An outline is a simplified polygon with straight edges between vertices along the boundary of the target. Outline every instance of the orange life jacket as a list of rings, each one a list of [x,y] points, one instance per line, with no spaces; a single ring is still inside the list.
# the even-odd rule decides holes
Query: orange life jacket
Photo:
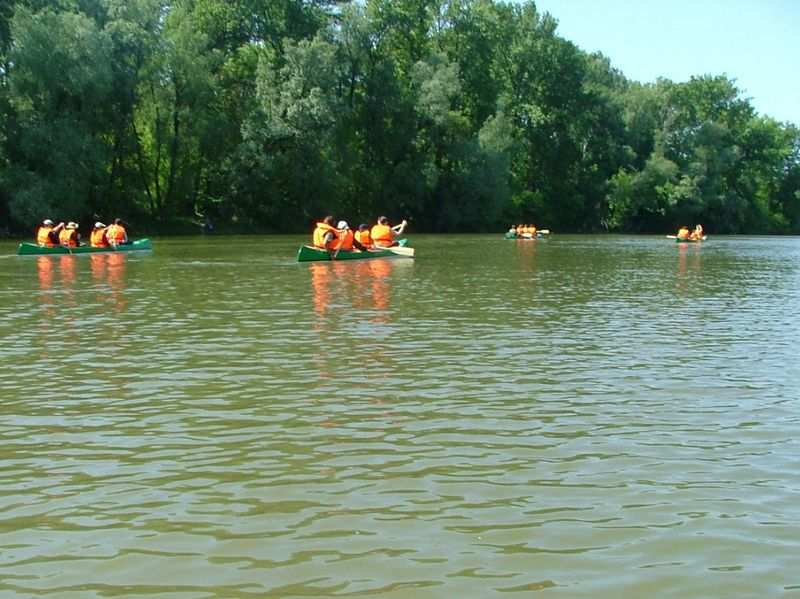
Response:
[[[109,244],[105,236],[105,229],[101,228],[102,229],[95,229],[91,232],[90,237],[90,243],[91,247],[108,247]]]
[[[689,237],[690,233],[688,229],[686,228],[680,228],[677,234],[677,238],[680,239],[685,239]]]
[[[372,227],[370,234],[373,243],[377,246],[390,246],[394,241],[394,240],[390,226],[386,225],[377,224]]]
[[[333,248],[342,250],[349,251],[353,249],[354,234],[352,230],[347,229],[343,232],[339,232],[338,241],[333,243]]]
[[[117,245],[125,242],[126,238],[126,233],[125,229],[122,225],[112,224],[107,228],[106,233],[106,237],[109,243]]]
[[[67,247],[77,247],[77,232],[73,229],[62,229],[59,233],[59,240],[61,245]]]
[[[54,247],[55,245],[50,237],[50,233],[53,231],[54,227],[48,225],[40,226],[37,232],[37,243],[39,246],[50,247]]]
[[[355,232],[355,239],[364,246],[368,248],[372,247],[373,243],[370,234],[370,230],[366,230],[360,231]]]
[[[318,222],[313,233],[313,245],[318,248],[327,249],[325,243],[325,237],[329,232],[333,234],[333,242],[338,238],[338,230],[332,226],[322,222]]]

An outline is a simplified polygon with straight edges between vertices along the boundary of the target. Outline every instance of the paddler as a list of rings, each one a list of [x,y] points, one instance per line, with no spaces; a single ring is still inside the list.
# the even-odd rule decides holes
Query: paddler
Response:
[[[364,248],[368,249],[373,247],[373,243],[370,234],[370,228],[365,222],[359,225],[358,231],[355,232],[355,240],[359,242]]]
[[[684,225],[678,230],[676,237],[680,240],[685,240],[689,238],[690,234],[688,227]]]
[[[94,227],[90,235],[90,247],[110,247],[106,234],[107,229],[106,225],[99,221],[94,224]]]
[[[360,243],[356,238],[354,232],[350,229],[348,223],[343,220],[338,222],[337,227],[337,239],[333,244],[334,249],[337,251],[351,251],[355,248],[360,251],[366,251],[367,247]]]
[[[61,246],[71,248],[77,247],[80,243],[80,236],[78,230],[79,227],[77,223],[70,221],[59,233],[59,242]]]
[[[695,240],[702,240],[703,236],[704,236],[704,232],[703,228],[701,224],[697,224],[695,228],[690,235],[690,239]]]
[[[321,222],[317,222],[312,237],[314,247],[330,251],[335,250],[334,243],[338,236],[337,229],[333,226],[334,220],[333,216],[327,215]]]
[[[37,229],[36,236],[37,244],[42,247],[54,247],[59,245],[59,233],[65,226],[63,222],[60,222],[56,227],[51,219],[44,219]]]
[[[404,219],[400,225],[390,226],[387,216],[382,216],[378,218],[377,224],[372,227],[370,234],[373,244],[377,247],[390,247],[398,244],[397,239],[404,231],[408,223]]]
[[[116,218],[111,225],[108,226],[106,230],[106,238],[110,246],[115,247],[119,245],[126,244],[128,243],[128,239],[127,232],[120,219]]]

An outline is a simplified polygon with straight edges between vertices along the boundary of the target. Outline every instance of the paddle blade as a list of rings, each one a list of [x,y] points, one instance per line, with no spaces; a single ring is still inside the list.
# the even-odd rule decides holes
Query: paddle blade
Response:
[[[390,247],[385,249],[387,249],[396,255],[413,258],[415,253],[414,248],[398,246],[394,246]]]

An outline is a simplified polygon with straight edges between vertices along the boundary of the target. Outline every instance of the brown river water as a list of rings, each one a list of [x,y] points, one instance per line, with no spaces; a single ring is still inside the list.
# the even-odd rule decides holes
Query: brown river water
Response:
[[[800,597],[800,237],[713,237],[703,245],[677,244],[661,236],[553,236],[539,241],[506,241],[500,236],[413,236],[418,258],[324,263],[296,263],[301,236],[155,238],[153,253],[18,258],[10,241],[0,245],[0,597],[211,599],[251,597],[513,598]]]

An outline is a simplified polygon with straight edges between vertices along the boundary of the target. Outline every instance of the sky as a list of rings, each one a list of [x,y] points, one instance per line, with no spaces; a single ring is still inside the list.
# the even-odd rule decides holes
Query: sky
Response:
[[[735,81],[742,94],[761,115],[800,125],[800,0],[534,0],[539,12],[548,12],[559,21],[557,33],[588,52],[600,51],[629,79],[645,83],[663,77],[677,82],[687,81],[691,76],[725,75]]]

